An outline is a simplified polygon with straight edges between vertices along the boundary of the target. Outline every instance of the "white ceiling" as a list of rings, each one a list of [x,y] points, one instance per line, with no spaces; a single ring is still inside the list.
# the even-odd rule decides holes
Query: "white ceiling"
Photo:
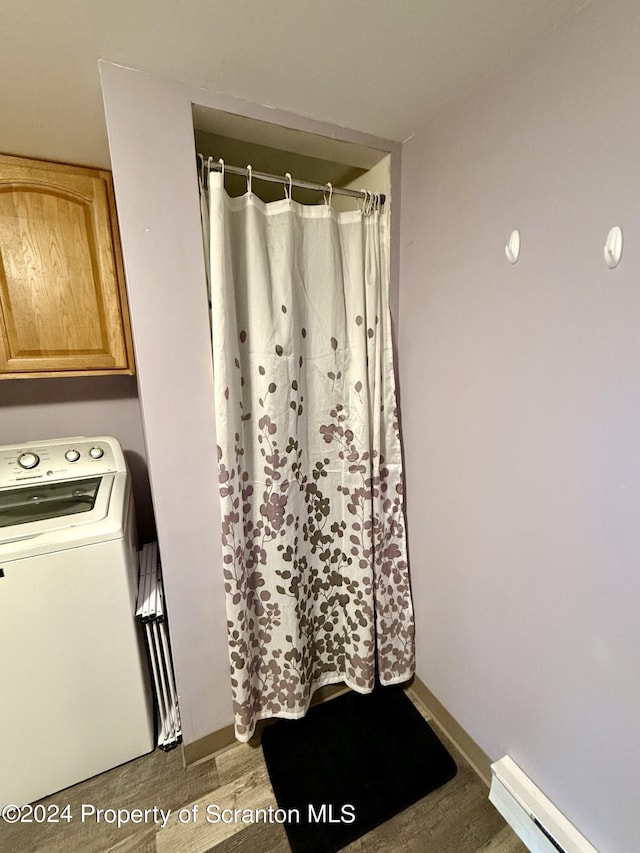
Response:
[[[584,0],[180,0],[0,0],[0,152],[106,166],[109,160],[97,64],[99,58],[387,138],[403,140],[429,121],[443,106],[466,95],[478,82],[526,54],[559,22],[586,4]]]

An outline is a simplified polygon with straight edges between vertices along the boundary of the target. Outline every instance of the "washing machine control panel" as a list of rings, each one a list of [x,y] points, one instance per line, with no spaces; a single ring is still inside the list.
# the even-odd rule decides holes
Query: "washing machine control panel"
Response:
[[[22,446],[10,446],[0,447],[0,488],[35,481],[46,481],[93,476],[125,469],[121,448],[115,439],[107,438],[80,438],[60,439],[47,443],[28,443]]]

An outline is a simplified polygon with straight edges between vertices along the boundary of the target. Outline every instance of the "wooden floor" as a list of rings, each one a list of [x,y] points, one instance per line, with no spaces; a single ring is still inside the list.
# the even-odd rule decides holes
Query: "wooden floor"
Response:
[[[191,853],[290,853],[284,826],[277,823],[211,823],[206,820],[206,807],[255,809],[277,807],[260,746],[239,744],[184,771],[179,750],[166,753],[159,750],[43,800],[42,805],[70,806],[71,820],[53,824],[8,824],[0,820],[0,850],[15,853]],[[500,853],[527,853],[525,848],[487,799],[488,789],[432,721],[420,702],[410,691],[411,699],[436,730],[459,766],[455,779],[343,849],[348,853]],[[97,809],[148,809],[146,823],[117,825],[104,821],[116,817],[111,811],[99,815]],[[159,810],[170,812],[164,826]]]

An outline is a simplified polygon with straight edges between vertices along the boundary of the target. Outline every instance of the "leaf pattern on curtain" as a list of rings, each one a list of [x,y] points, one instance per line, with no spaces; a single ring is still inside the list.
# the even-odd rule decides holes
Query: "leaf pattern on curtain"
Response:
[[[377,676],[383,685],[406,681],[414,672],[413,617],[405,540],[400,442],[393,373],[388,296],[386,215],[363,218],[360,213],[337,214],[325,207],[304,207],[287,201],[266,205],[251,195],[231,200],[219,185],[211,190],[211,286],[223,558],[236,736],[249,740],[259,719],[272,716],[294,718],[304,715],[318,686],[343,681],[358,692],[371,692]]]

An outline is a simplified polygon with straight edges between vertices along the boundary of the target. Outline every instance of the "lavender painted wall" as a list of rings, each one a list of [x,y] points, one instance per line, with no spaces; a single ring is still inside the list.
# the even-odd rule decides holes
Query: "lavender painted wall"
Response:
[[[182,85],[164,85],[153,77],[103,63],[101,73],[126,276],[144,427],[165,586],[171,623],[173,653],[185,744],[229,724],[232,717],[226,643],[226,620],[222,573],[214,571],[220,550],[213,392],[203,252],[198,208],[191,102]]]
[[[620,853],[637,849],[640,827],[636,757],[640,754],[640,570],[640,146],[640,7],[631,0],[593,2],[554,31],[541,49],[441,116],[404,145],[401,240],[400,371],[408,492],[409,537],[418,630],[418,674],[493,760],[508,752],[599,850]],[[626,240],[621,266],[610,272],[603,262],[603,245],[610,226],[621,225]],[[506,262],[503,244],[516,226],[522,233],[522,254],[515,267]]]

